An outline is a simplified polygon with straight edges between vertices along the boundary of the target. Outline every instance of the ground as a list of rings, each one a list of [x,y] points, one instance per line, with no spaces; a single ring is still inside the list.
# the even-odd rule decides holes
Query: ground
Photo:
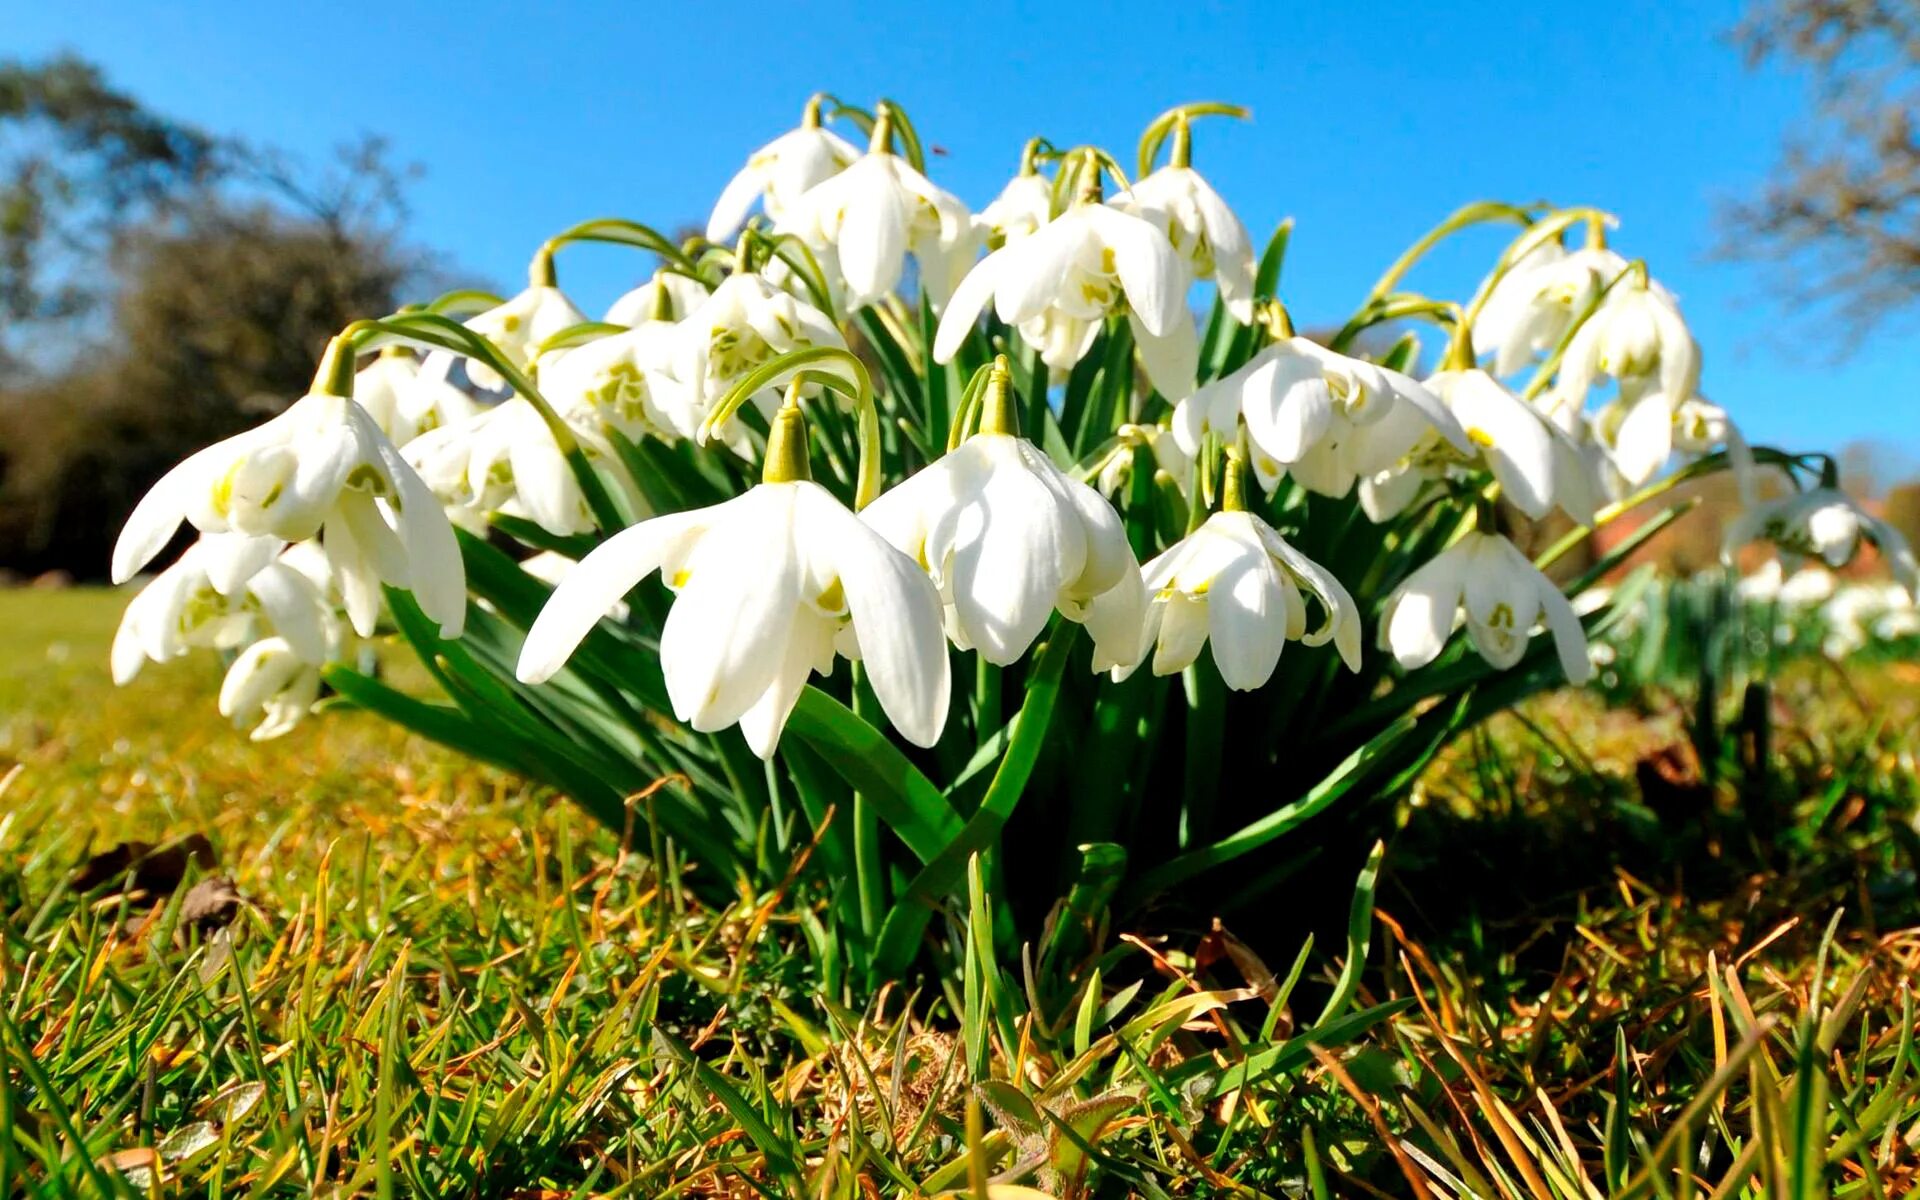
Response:
[[[550,795],[458,760],[360,714],[333,711],[279,741],[254,745],[212,711],[217,668],[204,656],[149,668],[125,690],[106,683],[106,650],[122,595],[0,590],[0,1190],[41,1194],[920,1195],[1016,1176],[1049,1195],[1647,1195],[1676,1193],[1897,1196],[1916,1182],[1920,1079],[1908,982],[1916,960],[1916,681],[1911,664],[1794,671],[1774,691],[1774,750],[1757,769],[1733,730],[1705,768],[1688,744],[1689,708],[1654,696],[1608,710],[1589,696],[1552,695],[1460,742],[1423,780],[1389,849],[1374,919],[1357,932],[1366,969],[1342,973],[1344,947],[1305,951],[1126,930],[1072,1012],[1033,1012],[1010,973],[979,995],[815,996],[798,890],[704,909],[681,889],[677,860],[636,852]],[[136,840],[160,847],[141,861],[93,857]],[[994,1082],[962,1087],[969,1062]]]

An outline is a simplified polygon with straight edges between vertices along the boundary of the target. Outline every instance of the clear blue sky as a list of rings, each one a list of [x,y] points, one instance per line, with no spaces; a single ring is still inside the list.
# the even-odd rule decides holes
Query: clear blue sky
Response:
[[[101,62],[115,82],[172,115],[317,159],[362,132],[383,133],[426,174],[411,190],[414,236],[478,278],[515,288],[539,239],[586,216],[623,215],[669,228],[699,219],[746,153],[793,124],[805,95],[821,87],[865,103],[884,93],[903,103],[928,141],[943,149],[931,172],[977,208],[994,194],[1027,135],[1106,144],[1128,161],[1142,124],[1173,102],[1221,98],[1253,107],[1251,125],[1206,124],[1195,141],[1197,161],[1261,239],[1285,215],[1299,220],[1282,291],[1303,323],[1339,321],[1398,250],[1456,205],[1475,198],[1597,203],[1621,216],[1615,244],[1676,290],[1705,350],[1704,388],[1762,439],[1808,449],[1868,438],[1920,455],[1914,326],[1880,335],[1842,363],[1819,341],[1787,329],[1760,270],[1711,259],[1717,204],[1755,188],[1806,101],[1800,80],[1746,70],[1725,34],[1740,16],[1738,2],[1590,4],[1575,16],[1517,4],[1205,5],[886,6],[581,3],[57,5],[0,0],[0,52],[34,56],[68,48]],[[633,258],[582,248],[562,260],[563,283],[591,310],[631,281]],[[1410,282],[1435,294],[1465,294],[1498,246],[1485,238],[1438,257]]]

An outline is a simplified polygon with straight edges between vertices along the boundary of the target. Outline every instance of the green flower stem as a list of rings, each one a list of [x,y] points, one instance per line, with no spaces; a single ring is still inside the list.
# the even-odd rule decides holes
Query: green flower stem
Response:
[[[315,394],[352,397],[358,352],[350,336],[343,334],[330,339],[324,351],[310,389]]]
[[[1402,278],[1439,242],[1461,230],[1475,225],[1497,221],[1511,221],[1524,225],[1532,223],[1532,214],[1525,209],[1498,202],[1480,201],[1463,206],[1417,240],[1400,256],[1376,282],[1361,304],[1362,311],[1385,297],[1395,289]]]
[[[1175,107],[1159,115],[1144,129],[1138,148],[1139,173],[1142,178],[1151,173],[1153,165],[1170,134],[1176,139],[1176,145],[1171,160],[1175,166],[1188,166],[1180,143],[1186,139],[1188,126],[1195,117],[1217,116],[1243,120],[1250,118],[1250,110],[1243,106],[1219,102],[1196,102]]]
[[[851,396],[856,406],[856,431],[859,453],[854,506],[857,512],[878,497],[884,482],[879,420],[871,379],[863,363],[849,351],[835,347],[810,347],[778,356],[742,378],[710,411],[700,427],[699,440],[705,442],[724,426],[750,397],[769,387],[794,380],[819,383]]]

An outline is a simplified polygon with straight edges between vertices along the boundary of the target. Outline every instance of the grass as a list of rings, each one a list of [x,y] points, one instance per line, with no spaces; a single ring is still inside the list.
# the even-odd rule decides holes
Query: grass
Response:
[[[1757,771],[1731,736],[1713,787],[1687,747],[1682,706],[1606,712],[1584,697],[1552,696],[1460,743],[1427,775],[1338,946],[1246,946],[1229,932],[1085,929],[1070,996],[1035,995],[1022,966],[973,954],[948,985],[867,997],[819,995],[809,940],[817,901],[803,862],[787,886],[713,909],[691,899],[672,847],[629,846],[552,797],[343,711],[260,746],[222,725],[212,706],[217,677],[205,658],[150,668],[127,690],[105,684],[105,649],[121,600],[104,592],[0,592],[0,1129],[0,1192],[42,1195],[825,1196],[1190,1196],[1900,1196],[1920,1172],[1920,1067],[1910,986],[1920,949],[1915,893],[1916,690],[1901,664],[1844,684],[1815,669],[1781,682],[1773,753]],[[89,856],[125,840],[168,841],[206,836],[212,859],[129,892],[125,872],[72,886]],[[208,875],[230,876],[245,899],[227,924],[190,920],[188,891]]]

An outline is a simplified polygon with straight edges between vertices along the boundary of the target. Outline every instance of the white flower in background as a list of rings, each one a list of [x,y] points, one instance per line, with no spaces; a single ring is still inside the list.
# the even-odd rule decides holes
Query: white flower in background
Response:
[[[1112,204],[1142,216],[1164,231],[1177,252],[1183,256],[1195,280],[1215,279],[1220,297],[1234,319],[1244,326],[1252,322],[1256,261],[1253,244],[1242,222],[1198,172],[1187,166],[1170,165],[1161,167],[1112,200]]]
[[[637,327],[651,321],[672,323],[688,315],[708,296],[709,290],[705,284],[678,271],[660,270],[647,282],[627,292],[613,302],[602,319],[608,323]]]
[[[845,342],[832,320],[815,307],[778,288],[760,275],[737,273],[725,280],[675,327],[671,364],[673,377],[693,388],[699,418],[740,379],[779,354],[814,346],[845,348]],[[778,392],[770,390],[755,398],[764,404],[778,401]]]
[[[1799,611],[1819,606],[1833,596],[1838,586],[1835,576],[1827,569],[1814,565],[1808,565],[1798,570],[1784,580],[1778,591],[1778,599],[1781,606],[1790,611]]]
[[[1591,524],[1599,503],[1599,485],[1578,446],[1537,408],[1520,398],[1485,370],[1439,370],[1426,383],[1444,400],[1469,442],[1500,485],[1504,497],[1532,519],[1539,520],[1557,507],[1582,524]]]
[[[677,594],[660,637],[660,661],[676,718],[708,733],[738,723],[754,753],[768,759],[810,674],[831,671],[834,653],[861,660],[886,716],[910,743],[931,747],[945,724],[951,689],[939,596],[924,572],[819,486],[805,479],[761,484],[739,497],[711,507],[654,518],[623,530],[594,550],[563,580],[529,632],[517,667],[520,680],[538,684],[557,672],[592,626],[645,577],[657,570]]]
[[[275,636],[257,641],[240,652],[227,671],[219,693],[218,706],[221,715],[230,719],[236,729],[254,725],[249,739],[257,742],[277,738],[292,730],[311,709],[319,694],[322,679],[316,663],[295,650],[286,638]]]
[[[1630,273],[1609,289],[1597,310],[1575,331],[1560,365],[1558,388],[1564,396],[1585,396],[1601,377],[1617,380],[1623,398],[1631,402],[1659,395],[1670,411],[1695,396],[1699,385],[1700,353],[1670,291],[1639,273]]]
[[[1910,605],[1891,608],[1875,621],[1872,630],[1873,636],[1880,641],[1900,641],[1920,637],[1920,609]]]
[[[676,326],[667,321],[647,320],[630,329],[542,354],[536,364],[539,391],[570,425],[597,433],[604,424],[635,440],[647,434],[668,441],[693,436],[703,410],[695,401],[693,389],[673,376],[671,367],[676,345]]]
[[[1165,473],[1183,497],[1188,495],[1192,484],[1194,461],[1172,429],[1165,426],[1125,423],[1115,433],[1116,444],[1095,472],[1097,490],[1109,499],[1129,486],[1136,463],[1136,450],[1144,448],[1151,453],[1155,475]]]
[[[397,448],[429,430],[466,419],[479,410],[473,399],[446,379],[453,357],[445,354],[434,355],[434,361],[424,365],[406,352],[393,349],[382,352],[355,374],[354,397]]]
[[[846,291],[846,307],[857,310],[895,291],[903,275],[908,254],[916,260],[922,292],[937,306],[947,299],[976,250],[971,215],[963,201],[935,185],[898,155],[877,148],[803,194],[785,209],[775,226],[776,233],[792,233],[816,251],[831,250]]]
[[[562,536],[592,532],[597,524],[573,471],[538,410],[522,397],[516,396],[479,413],[465,422],[435,430],[411,442],[403,452],[439,502],[472,518],[471,526],[481,528],[487,515],[498,512],[530,519],[551,533]],[[575,429],[576,442],[590,461],[612,459],[612,448],[596,433]],[[623,471],[602,472],[602,478],[625,488],[628,501],[638,503]]]
[[[1767,540],[1791,554],[1817,558],[1833,569],[1847,564],[1856,556],[1863,538],[1879,551],[1897,583],[1911,595],[1920,594],[1920,568],[1904,536],[1896,529],[1861,508],[1851,497],[1829,485],[1765,501],[1741,511],[1726,527],[1721,554],[1729,561],[1737,548],[1756,540]]]
[[[861,156],[858,148],[818,124],[818,108],[810,106],[806,122],[755,151],[722,191],[706,225],[706,237],[711,241],[724,244],[738,231],[757,201],[770,218],[777,220],[809,190],[837,174]]]
[[[1462,616],[1474,647],[1489,664],[1500,669],[1512,668],[1524,656],[1535,626],[1543,620],[1554,641],[1567,681],[1583,685],[1593,673],[1585,633],[1571,603],[1555,584],[1502,535],[1472,531],[1413,573],[1389,596],[1382,614],[1380,640],[1404,669],[1416,669],[1437,659]]]
[[[1741,577],[1734,583],[1734,593],[1737,600],[1747,604],[1770,604],[1780,599],[1784,580],[1783,567],[1778,559],[1769,559],[1754,571]]]
[[[992,251],[1031,235],[1052,219],[1052,182],[1036,172],[1016,175],[978,215],[975,223],[985,231],[987,245]]]
[[[1743,504],[1757,502],[1756,468],[1751,449],[1724,409],[1697,397],[1669,406],[1664,393],[1655,391],[1631,402],[1616,398],[1593,415],[1589,428],[1611,467],[1629,489],[1643,486],[1663,467],[1675,451],[1694,458],[1725,449]]]
[[[1261,484],[1270,490],[1283,471],[1313,457],[1302,477],[1302,485],[1338,496],[1350,490],[1354,478],[1386,469],[1410,452],[1425,433],[1434,432],[1466,454],[1472,450],[1453,414],[1429,388],[1400,372],[1329,350],[1305,338],[1287,335],[1259,351],[1241,368],[1207,384],[1176,406],[1172,426],[1183,450],[1194,455],[1208,431],[1230,441],[1244,418]],[[1313,454],[1324,446],[1339,453]]]
[[[1191,534],[1141,568],[1150,599],[1136,661],[1152,650],[1151,669],[1155,675],[1176,674],[1192,664],[1209,641],[1215,665],[1228,688],[1250,691],[1270,680],[1288,639],[1314,647],[1332,641],[1350,670],[1360,667],[1361,618],[1349,594],[1333,575],[1294,549],[1260,518],[1246,511],[1218,511]],[[1318,628],[1311,628],[1307,594],[1318,602],[1322,618]],[[1133,668],[1123,661],[1113,672],[1115,679],[1125,678]]]
[[[115,684],[125,684],[135,677],[146,661],[165,662],[199,648],[231,650],[264,633],[277,633],[310,662],[322,662],[327,651],[332,612],[321,591],[298,571],[275,560],[283,545],[278,539],[229,533],[205,535],[129,602],[112,643],[110,661]]]
[[[304,397],[267,423],[199,451],[167,473],[134,508],[115,546],[112,577],[124,583],[166,545],[184,518],[204,533],[234,532],[298,543],[320,534],[353,626],[363,636],[371,635],[378,617],[381,582],[409,590],[447,638],[459,636],[466,610],[464,567],[452,528],[431,491],[362,407],[349,398],[317,392]]]
[[[1578,315],[1630,265],[1619,254],[1599,246],[1568,252],[1559,241],[1546,241],[1537,246],[1498,279],[1470,330],[1475,348],[1494,353],[1493,373],[1507,377],[1519,371],[1537,356],[1547,354],[1559,344]]]
[[[1134,647],[1145,603],[1137,564],[1120,517],[1095,490],[1068,477],[1044,454],[1020,436],[987,429],[876,499],[860,518],[929,572],[943,603],[949,635],[961,649],[977,649],[987,661],[1005,667],[1024,655],[1056,609],[1069,619],[1089,625],[1097,656],[1121,662]],[[1092,616],[1088,607],[1110,592],[1116,595]]]
[[[934,350],[936,362],[950,362],[990,300],[1002,321],[1019,328],[1023,340],[1054,370],[1067,370],[1085,354],[1105,317],[1125,311],[1150,382],[1168,399],[1178,400],[1192,393],[1199,339],[1185,301],[1190,277],[1164,233],[1142,218],[1096,202],[1081,201],[1031,235],[1009,243],[976,264],[956,289],[938,326]]]
[[[523,369],[527,367],[541,343],[554,335],[588,320],[556,286],[536,284],[498,305],[466,320],[465,326],[487,338],[512,364]],[[469,358],[466,363],[468,376],[477,387],[490,391],[503,390],[507,385],[505,379],[491,367]]]

